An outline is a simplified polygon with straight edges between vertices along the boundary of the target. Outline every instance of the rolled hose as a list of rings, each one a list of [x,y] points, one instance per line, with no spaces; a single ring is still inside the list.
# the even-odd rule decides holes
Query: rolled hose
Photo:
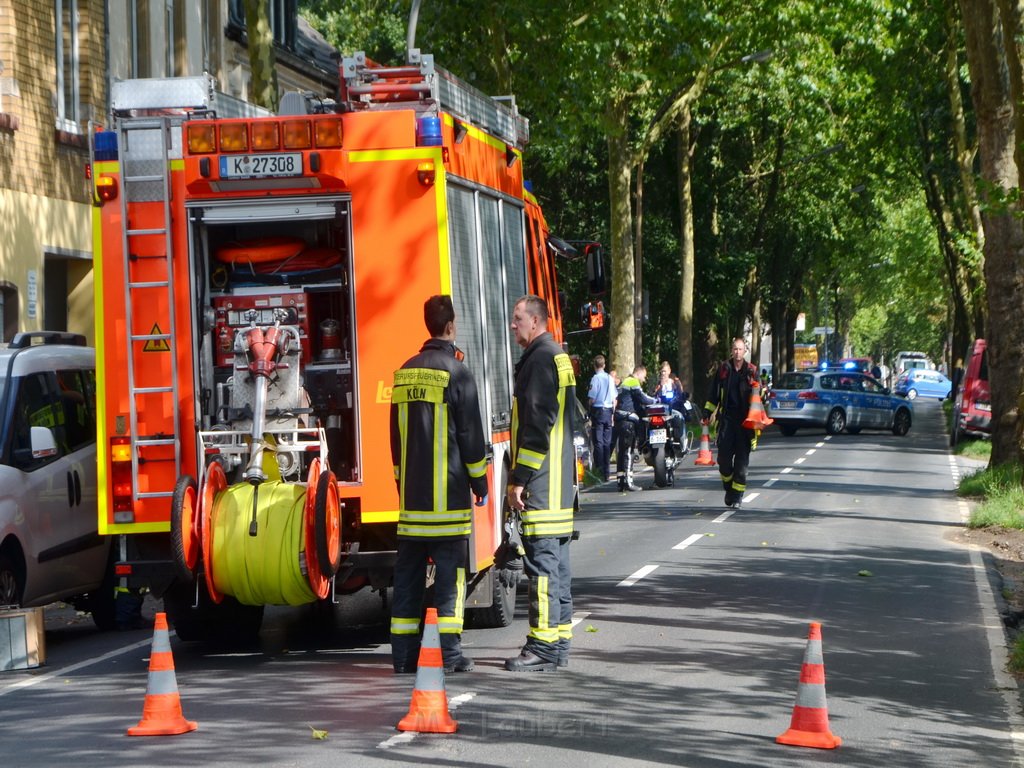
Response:
[[[233,596],[244,605],[300,605],[314,602],[317,598],[310,586],[306,571],[306,540],[304,516],[306,501],[306,487],[300,484],[269,481],[260,483],[257,510],[258,534],[250,537],[249,532],[255,487],[247,483],[234,484],[216,495],[212,512],[211,529],[211,550],[213,579],[217,592]]]

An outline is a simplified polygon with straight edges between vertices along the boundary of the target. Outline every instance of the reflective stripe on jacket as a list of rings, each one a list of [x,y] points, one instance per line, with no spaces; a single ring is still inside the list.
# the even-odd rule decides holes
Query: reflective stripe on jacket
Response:
[[[471,491],[481,497],[487,494],[485,442],[476,384],[467,367],[455,358],[454,343],[432,338],[395,374],[391,400],[391,450],[399,496],[398,536],[446,538],[469,536],[471,524]]]
[[[571,361],[549,334],[545,332],[528,345],[516,367],[512,417],[512,469],[509,482],[524,486],[523,534],[530,537],[559,537],[571,535],[573,528],[573,510],[576,491],[576,473],[573,425],[575,389],[575,379]]]

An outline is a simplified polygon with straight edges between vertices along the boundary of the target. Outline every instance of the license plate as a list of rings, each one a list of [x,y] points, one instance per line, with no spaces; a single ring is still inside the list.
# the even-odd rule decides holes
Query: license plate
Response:
[[[223,154],[220,158],[220,178],[225,179],[301,176],[303,172],[302,153],[267,153],[269,154],[227,156]]]
[[[660,445],[666,443],[667,439],[667,431],[664,429],[652,429],[649,434],[649,443],[652,445]]]
[[[991,405],[987,403],[977,403],[976,408],[980,411],[991,412]]]
[[[794,401],[776,401],[776,407],[783,409],[794,409],[797,407],[797,403]]]

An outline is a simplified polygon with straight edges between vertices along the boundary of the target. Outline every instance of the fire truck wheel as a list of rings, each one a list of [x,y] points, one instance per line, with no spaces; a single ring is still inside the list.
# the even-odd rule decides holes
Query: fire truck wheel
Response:
[[[259,634],[264,612],[264,606],[251,606],[239,604],[233,597],[224,597],[220,604],[214,603],[204,589],[199,590],[198,607],[193,607],[195,591],[193,586],[177,581],[163,594],[163,604],[170,623],[179,639],[186,641],[197,641],[231,645],[244,644],[253,640]]]
[[[186,475],[179,478],[173,493],[171,505],[170,534],[175,568],[178,578],[187,583],[193,581],[199,563],[200,541],[198,530],[199,514],[197,499],[196,481],[190,476]]]
[[[315,508],[315,538],[317,553],[317,561],[322,574],[329,579],[337,573],[341,562],[340,517],[337,483],[333,472],[326,470],[321,475],[316,489]]]

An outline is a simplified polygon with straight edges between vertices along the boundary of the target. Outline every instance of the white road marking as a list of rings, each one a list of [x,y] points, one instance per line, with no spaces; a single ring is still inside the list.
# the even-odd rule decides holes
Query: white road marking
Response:
[[[35,676],[18,681],[0,690],[0,696],[48,681],[56,677],[64,676],[78,670],[116,657],[137,649],[152,645],[152,638],[116,649],[96,658],[87,659],[77,663]],[[174,632],[169,632],[169,637],[174,635]]]
[[[818,448],[819,448],[823,447],[825,443],[823,442],[818,442],[815,447]]]
[[[816,452],[816,448],[812,448],[807,451],[805,455],[808,456],[812,455]]]
[[[806,459],[804,457],[800,457],[800,458],[795,459],[794,464],[798,465],[804,463]]]
[[[617,584],[618,587],[627,587],[632,586],[658,568],[658,565],[647,565],[637,571]]]
[[[770,487],[776,483],[778,479],[779,478],[771,478],[771,479],[767,481],[764,483],[764,487]]]
[[[589,616],[591,612],[587,611],[582,612],[574,612],[572,621],[569,627],[573,628]]]
[[[684,549],[703,538],[705,534],[693,534],[683,541],[679,543],[672,548],[674,550],[680,550]],[[712,522],[718,522],[721,518],[720,518]]]
[[[752,492],[743,497],[742,502],[745,504],[750,502],[757,498],[760,495],[759,492]]]
[[[713,520],[712,519],[712,523],[722,523],[730,517],[735,513],[735,509],[729,509]]]
[[[781,474],[787,474],[793,471],[792,467],[787,467],[781,470]]]

